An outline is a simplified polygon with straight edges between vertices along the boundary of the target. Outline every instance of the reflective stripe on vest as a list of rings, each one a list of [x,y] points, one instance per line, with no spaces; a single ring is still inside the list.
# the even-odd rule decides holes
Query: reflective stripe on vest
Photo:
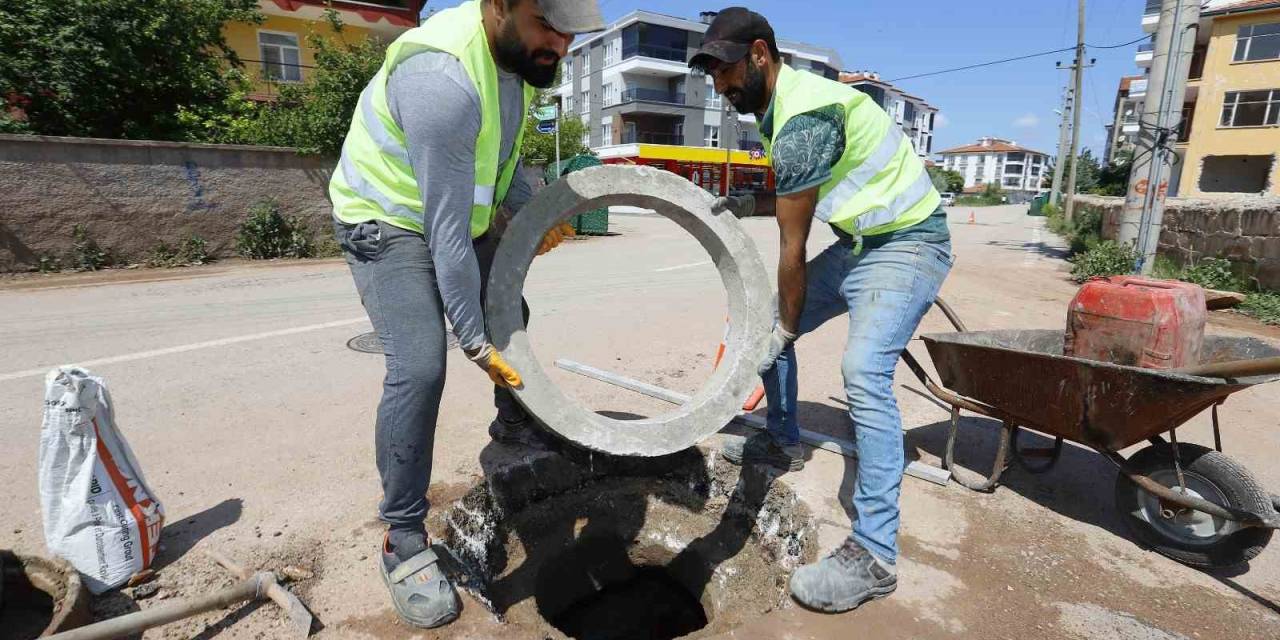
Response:
[[[866,95],[849,86],[806,72],[798,72],[784,64],[780,69],[775,88],[772,135],[780,133],[792,117],[833,105],[842,106],[845,119],[845,150],[833,168],[831,178],[820,187],[814,216],[854,236],[886,233],[914,225],[928,217],[940,203],[940,198],[913,146],[896,123]],[[767,150],[771,151],[772,140],[765,136],[764,141]]]
[[[342,157],[330,183],[330,196],[334,203],[334,216],[349,223],[379,219],[413,231],[423,232],[422,189],[429,188],[429,184],[418,185],[406,148],[404,133],[395,122],[386,99],[386,82],[395,66],[416,53],[430,50],[444,52],[458,59],[472,82],[481,104],[481,125],[476,139],[473,200],[469,224],[472,238],[487,232],[496,206],[504,200],[519,163],[524,127],[519,128],[506,163],[499,163],[502,139],[501,110],[497,74],[483,26],[480,1],[471,0],[457,7],[439,12],[421,26],[404,33],[388,47],[383,65],[361,94],[342,153]],[[536,91],[525,82],[521,114],[526,113]]]

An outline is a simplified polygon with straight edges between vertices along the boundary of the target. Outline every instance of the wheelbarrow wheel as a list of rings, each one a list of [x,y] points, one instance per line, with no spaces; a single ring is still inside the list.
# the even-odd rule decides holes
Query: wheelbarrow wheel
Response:
[[[1188,565],[1203,568],[1226,568],[1240,565],[1256,557],[1268,543],[1272,535],[1272,529],[1253,527],[1247,528],[1202,512],[1164,503],[1120,473],[1115,486],[1116,505],[1129,529],[1138,540],[1161,554]],[[1272,509],[1271,497],[1242,465],[1221,453],[1199,445],[1180,443],[1177,448],[1188,492],[1213,503],[1255,513],[1269,513]],[[1133,470],[1175,490],[1180,486],[1174,463],[1174,445],[1166,443],[1144,448],[1127,461]]]

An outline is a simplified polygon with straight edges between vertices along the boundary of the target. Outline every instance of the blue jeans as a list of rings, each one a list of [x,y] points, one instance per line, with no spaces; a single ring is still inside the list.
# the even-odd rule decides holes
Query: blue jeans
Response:
[[[842,238],[808,263],[805,304],[797,330],[801,336],[846,311],[849,316],[848,338],[842,361],[842,371],[858,460],[857,478],[853,500],[857,518],[853,525],[853,538],[874,554],[889,562],[896,562],[900,486],[905,464],[902,423],[892,386],[897,361],[936,296],[952,265],[950,243],[898,239],[854,256],[852,241]],[[768,431],[779,444],[790,445],[799,442],[799,428],[796,419],[798,388],[795,348],[788,347],[763,379],[768,403]]]

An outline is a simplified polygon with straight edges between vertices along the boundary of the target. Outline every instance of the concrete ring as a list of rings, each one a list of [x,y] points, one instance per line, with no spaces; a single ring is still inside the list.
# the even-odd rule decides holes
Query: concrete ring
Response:
[[[523,387],[512,391],[525,408],[554,432],[587,448],[617,455],[659,456],[685,449],[723,428],[741,409],[743,401],[758,382],[757,366],[764,357],[773,322],[772,289],[760,254],[732,212],[713,213],[710,208],[714,198],[703,189],[672,173],[647,167],[605,165],[569,174],[541,191],[510,222],[499,245],[488,282],[486,316],[490,341],[523,378]],[[725,355],[720,365],[698,392],[674,413],[640,420],[616,420],[589,411],[556,387],[536,358],[523,325],[521,298],[529,267],[546,232],[568,217],[610,205],[638,206],[653,209],[691,233],[709,253],[726,288],[729,316]]]

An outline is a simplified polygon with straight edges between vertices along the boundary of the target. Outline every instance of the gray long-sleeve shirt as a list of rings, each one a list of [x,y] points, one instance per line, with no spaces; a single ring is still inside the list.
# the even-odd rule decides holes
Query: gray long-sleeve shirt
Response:
[[[474,201],[476,140],[480,129],[482,107],[477,93],[459,59],[442,52],[426,51],[412,56],[397,64],[387,81],[387,100],[392,116],[405,134],[409,159],[423,198],[424,214],[424,239],[428,244],[445,313],[463,349],[472,353],[486,342],[479,267],[470,232],[471,211]],[[517,75],[498,71],[502,127],[499,163],[505,163],[512,153],[516,136],[524,123],[523,82]],[[515,213],[532,198],[532,189],[518,170],[502,204],[508,211]]]

